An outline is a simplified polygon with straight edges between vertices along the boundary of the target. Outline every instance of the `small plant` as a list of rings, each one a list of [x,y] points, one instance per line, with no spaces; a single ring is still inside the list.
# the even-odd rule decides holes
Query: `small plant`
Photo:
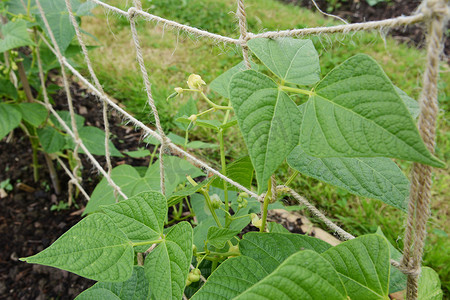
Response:
[[[79,295],[77,299],[109,298],[132,299],[180,299],[184,296],[194,299],[304,299],[389,299],[389,294],[405,289],[406,276],[390,264],[390,259],[398,259],[401,255],[385,238],[381,231],[351,239],[334,247],[316,238],[287,232],[282,226],[267,222],[268,209],[284,206],[278,200],[283,195],[297,195],[289,187],[297,175],[302,174],[339,187],[351,193],[380,200],[405,212],[410,183],[391,158],[409,160],[440,167],[445,165],[426,149],[415,125],[417,103],[394,85],[375,61],[367,55],[357,55],[346,60],[321,79],[318,54],[310,40],[285,39],[253,39],[248,42],[249,48],[268,72],[258,72],[256,64],[246,71],[241,63],[212,81],[210,88],[223,97],[225,103],[216,103],[205,94],[205,83],[200,76],[193,74],[188,79],[188,88],[178,87],[169,99],[188,94],[193,94],[175,120],[185,132],[185,138],[172,136],[174,141],[186,147],[197,141],[189,141],[189,134],[198,126],[211,131],[218,141],[222,174],[262,196],[257,200],[219,178],[208,176],[185,160],[172,156],[165,157],[166,195],[159,193],[159,163],[152,163],[144,170],[123,164],[113,169],[111,177],[130,198],[126,200],[115,197],[114,191],[104,179],[97,185],[85,210],[88,215],[45,250],[22,261],[60,268],[100,282]],[[224,135],[238,124],[249,153],[229,164],[226,158]],[[428,268],[422,268],[419,293],[442,294],[435,272]],[[285,159],[293,170],[291,178],[283,185],[274,185],[274,174]],[[209,108],[198,113],[194,97],[209,104]],[[242,230],[251,223],[259,231],[242,234]],[[215,120],[205,117],[214,114]]]
[[[48,32],[40,15],[34,1],[2,1],[0,5],[1,29],[0,52],[4,53],[0,61],[0,140],[12,132],[13,128],[20,127],[29,138],[33,152],[33,175],[36,183],[39,177],[38,151],[43,151],[56,194],[60,193],[59,181],[52,160],[52,154],[57,154],[68,158],[73,161],[72,154],[73,144],[65,140],[65,135],[56,119],[48,116],[48,110],[38,101],[43,99],[37,59],[38,55],[40,56],[44,78],[48,77],[49,72],[59,66],[57,58],[42,40],[40,34]],[[57,44],[61,51],[68,58],[72,58],[79,53],[79,47],[70,44],[75,33],[62,1],[51,0],[43,2],[43,8],[48,19],[50,28],[55,31],[65,33],[57,36]],[[72,1],[78,17],[89,14],[93,6],[89,2],[83,3]],[[49,92],[55,89],[55,85],[49,85]],[[96,137],[104,133],[100,130],[100,134],[96,132]],[[86,131],[93,131],[93,129],[86,129]],[[66,154],[60,153],[64,149]]]

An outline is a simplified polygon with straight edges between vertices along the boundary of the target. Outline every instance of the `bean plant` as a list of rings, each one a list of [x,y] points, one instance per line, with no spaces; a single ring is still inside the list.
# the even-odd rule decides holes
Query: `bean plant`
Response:
[[[43,92],[39,78],[38,55],[42,63],[42,70],[45,80],[49,78],[50,71],[60,67],[57,58],[41,38],[41,34],[46,34],[46,28],[34,0],[20,1],[1,1],[0,5],[1,31],[0,50],[3,54],[0,63],[0,140],[9,134],[12,138],[12,131],[19,126],[29,138],[32,149],[34,181],[39,181],[38,151],[43,153],[48,167],[56,194],[60,193],[59,181],[52,160],[57,156],[68,159],[70,166],[74,167],[76,163],[73,155],[74,143],[54,116],[49,114],[43,103]],[[56,34],[57,45],[62,53],[72,62],[72,58],[80,52],[80,47],[71,43],[75,32],[67,13],[65,3],[57,0],[47,0],[42,3],[45,14],[51,28]],[[105,150],[97,145],[98,140],[104,139],[105,133],[96,127],[84,126],[84,117],[77,116],[77,125],[80,137],[91,152],[98,155],[105,155]],[[72,1],[79,23],[81,21],[80,16],[89,15],[93,6],[91,2],[82,3],[76,0]],[[67,125],[71,127],[69,111],[56,111]],[[61,88],[51,83],[47,88],[49,95],[57,91]],[[123,156],[111,143],[112,156]]]
[[[418,109],[417,102],[394,85],[375,60],[363,54],[351,57],[320,79],[319,55],[309,39],[282,38],[278,39],[252,39],[247,43],[255,62],[249,70],[241,63],[222,74],[208,86],[215,94],[208,95],[205,82],[197,75],[191,74],[185,87],[178,87],[168,100],[189,98],[174,121],[185,131],[185,136],[169,135],[172,141],[188,149],[198,147],[219,148],[221,173],[262,197],[256,199],[215,176],[209,176],[182,158],[171,156],[165,157],[166,195],[159,193],[159,162],[143,169],[121,164],[112,170],[112,178],[129,198],[125,200],[117,197],[104,178],[97,186],[85,210],[87,216],[46,249],[22,261],[56,267],[99,282],[80,294],[77,299],[256,299],[389,299],[389,294],[406,289],[406,276],[390,264],[391,259],[399,259],[402,255],[386,239],[381,231],[357,237],[333,246],[315,237],[291,233],[279,224],[266,221],[269,209],[284,207],[279,200],[286,194],[296,176],[308,176],[344,189],[356,195],[371,198],[405,211],[409,192],[409,180],[392,159],[413,161],[437,167],[445,165],[427,150],[415,125]],[[439,280],[432,269],[424,267],[420,279],[419,294],[437,299],[442,297]],[[224,137],[231,130],[240,130],[248,152],[232,162],[227,160],[226,149],[232,147]],[[278,188],[272,184],[274,174],[285,160],[293,171],[291,178]],[[189,140],[190,133],[201,126],[218,139],[218,145]],[[131,155],[156,155],[143,149]],[[144,141],[159,146],[154,138],[149,137]],[[245,227],[257,230],[243,233]],[[198,107],[210,107],[198,113]]]

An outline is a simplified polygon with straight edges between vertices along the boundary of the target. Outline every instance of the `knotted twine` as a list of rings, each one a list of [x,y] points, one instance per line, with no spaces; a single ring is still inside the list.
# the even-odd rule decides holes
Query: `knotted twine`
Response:
[[[407,299],[412,300],[417,299],[418,295],[418,280],[420,273],[420,268],[426,234],[426,223],[430,215],[430,205],[432,177],[432,167],[418,163],[414,163],[411,173],[411,179],[410,196],[407,221],[404,239],[404,252],[400,268],[407,276]],[[449,14],[449,8],[443,0],[425,0],[418,9],[423,13],[427,21],[427,63],[425,72],[423,76],[423,87],[419,101],[421,110],[418,123],[418,129],[425,144],[430,152],[434,154],[436,120],[438,111],[437,96],[437,84],[439,73],[439,60],[442,49],[443,34]]]

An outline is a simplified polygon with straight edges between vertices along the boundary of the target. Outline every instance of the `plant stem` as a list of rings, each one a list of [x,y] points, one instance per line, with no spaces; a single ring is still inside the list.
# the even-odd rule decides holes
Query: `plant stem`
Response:
[[[204,196],[206,200],[207,205],[216,223],[219,228],[223,228],[222,224],[221,224],[215,211],[212,205],[212,203],[209,195],[207,191],[202,188],[200,191]]]
[[[19,77],[22,83],[22,86],[26,96],[28,102],[32,102],[34,101],[34,97],[33,99],[31,88],[28,81],[24,67],[22,62],[21,61],[17,61],[16,63],[18,68]]]
[[[48,154],[44,152],[44,156],[49,170],[50,178],[52,182],[53,187],[56,195],[60,195],[61,191],[59,179],[57,174],[52,160]]]
[[[294,170],[294,172],[289,178],[284,185],[287,186],[289,186],[295,178],[299,173],[297,170]]]
[[[224,139],[223,129],[220,129],[218,134],[219,138],[220,151],[221,165],[222,169],[221,172],[225,177],[227,174],[226,162],[225,158]],[[225,210],[228,211],[229,209],[229,202],[227,188],[227,184],[228,183],[223,180],[223,186],[225,198]]]
[[[268,190],[264,198],[263,207],[262,223],[261,225],[260,232],[264,232],[265,230],[267,218],[268,208],[272,195],[272,188],[271,179],[269,179],[268,184]]]
[[[209,103],[215,110],[231,110],[234,109],[230,106],[224,106],[218,105],[211,101],[203,92],[199,90],[200,93],[203,99]]]
[[[283,91],[297,93],[299,94],[303,94],[311,96],[315,94],[314,92],[302,89],[290,87],[282,85],[280,85],[279,88],[280,89]]]

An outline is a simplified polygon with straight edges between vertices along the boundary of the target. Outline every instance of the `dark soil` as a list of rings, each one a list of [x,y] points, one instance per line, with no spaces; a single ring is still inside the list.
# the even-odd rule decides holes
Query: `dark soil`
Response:
[[[387,0],[371,6],[364,0],[340,0],[336,1],[326,0],[315,0],[317,4],[322,11],[329,12],[342,18],[352,23],[380,20],[397,17],[402,15],[407,16],[412,15],[421,3],[421,0],[411,0],[407,1],[403,0]],[[419,48],[425,47],[425,24],[415,24],[404,27],[390,29],[389,34],[400,41]],[[282,2],[302,6],[314,11],[318,11],[311,0],[279,0]],[[450,61],[450,39],[446,38],[444,53],[445,57],[444,60]],[[334,6],[331,3],[337,2]]]
[[[39,173],[40,179],[38,183],[33,181],[32,158],[30,142],[20,129],[15,129],[13,140],[6,144],[6,138],[0,141],[0,182],[9,179],[14,188],[6,197],[0,200],[0,299],[72,299],[82,291],[91,286],[95,282],[68,272],[53,268],[19,262],[18,258],[33,255],[47,247],[81,219],[79,209],[85,206],[86,200],[80,195],[76,201],[78,208],[74,207],[67,210],[51,211],[51,207],[61,201],[68,202],[67,183],[69,178],[61,168],[57,170],[61,184],[62,195],[56,195],[51,185],[48,172],[43,155],[39,153],[39,162],[41,166]],[[102,127],[102,107],[93,95],[73,83],[72,92],[74,98],[75,112],[86,118],[86,125]],[[112,126],[112,141],[120,151],[137,149],[141,135],[131,127],[121,126]],[[83,186],[90,195],[100,179],[97,172],[86,159],[82,158],[84,167],[83,172]],[[113,166],[125,163],[136,166],[143,166],[148,165],[149,159],[133,159],[129,157],[113,158]],[[64,91],[54,96],[56,110],[68,110]],[[121,123],[121,119],[111,112],[110,122],[117,125]],[[98,161],[105,167],[105,158],[97,157]]]

